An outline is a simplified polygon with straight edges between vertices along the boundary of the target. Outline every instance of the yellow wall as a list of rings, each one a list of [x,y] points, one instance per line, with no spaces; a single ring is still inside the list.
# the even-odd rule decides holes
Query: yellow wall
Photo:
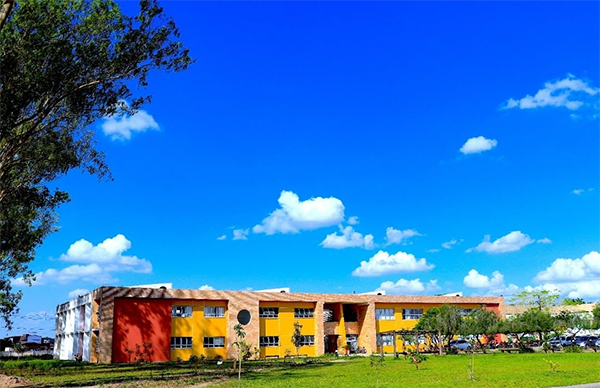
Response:
[[[315,335],[316,331],[316,324],[315,317],[311,318],[294,318],[294,308],[315,308],[315,303],[295,302],[271,302],[267,303],[260,303],[260,307],[279,307],[279,318],[260,318],[260,336],[279,336],[279,347],[260,347],[260,357],[271,356],[275,356],[284,357],[286,349],[290,349],[291,355],[296,355],[296,350],[291,340],[294,329],[294,322],[299,322],[302,326],[301,335]],[[316,345],[311,346],[304,346],[299,349],[299,354],[312,356],[316,355]]]
[[[212,358],[219,356],[226,358],[228,345],[227,340],[227,321],[228,317],[227,302],[223,301],[197,301],[185,300],[187,301],[173,302],[173,305],[182,306],[192,306],[193,310],[192,317],[172,317],[171,326],[171,337],[192,337],[192,349],[171,349],[171,360],[174,361],[179,357],[183,360],[187,360],[193,355],[199,356],[203,355],[208,358]],[[225,307],[225,316],[221,318],[204,318],[204,306],[218,306]],[[204,337],[225,337],[225,346],[222,348],[203,348]]]
[[[413,304],[381,304],[377,303],[375,309],[394,308],[394,320],[376,320],[376,331],[378,335],[381,332],[396,330],[409,330],[414,328],[418,321],[419,320],[402,320],[402,313],[403,309],[416,309],[423,308],[423,315],[430,309],[434,307],[439,307],[442,305],[436,304],[429,304],[425,305]],[[402,339],[399,335],[396,339],[396,348],[399,352],[405,350],[402,343]],[[459,304],[458,307],[466,309],[473,309],[481,306],[478,304]],[[385,353],[393,353],[393,345],[383,346]],[[406,349],[414,349],[415,345],[407,345]],[[420,344],[421,349],[425,348],[428,344]],[[377,352],[381,351],[381,347],[377,346]]]

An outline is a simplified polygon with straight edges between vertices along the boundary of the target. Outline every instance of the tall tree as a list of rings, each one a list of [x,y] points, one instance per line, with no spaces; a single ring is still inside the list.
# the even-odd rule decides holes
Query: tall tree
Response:
[[[90,126],[97,119],[117,114],[133,114],[144,103],[150,100],[149,96],[135,96],[132,87],[143,88],[148,85],[148,75],[153,70],[176,72],[186,69],[193,61],[179,40],[179,32],[173,20],[167,17],[155,0],[141,0],[138,16],[125,16],[113,0],[21,0],[16,2],[4,0],[3,6],[9,2],[13,9],[2,7],[5,22],[0,31],[0,160],[0,316],[9,328],[22,294],[12,289],[12,280],[19,277],[30,283],[34,278],[27,265],[35,258],[35,250],[55,228],[57,207],[70,200],[68,193],[50,186],[51,182],[73,169],[80,169],[104,179],[110,179],[110,172],[104,161],[104,154],[95,148],[94,133]]]
[[[473,309],[470,313],[464,320],[461,329],[461,334],[466,335],[474,335],[481,349],[485,352],[485,348],[482,342],[482,338],[488,335],[496,333],[499,317],[495,312],[481,307],[482,308]]]
[[[556,291],[542,290],[543,291],[535,290],[530,291],[523,291],[517,294],[512,297],[511,302],[520,305],[533,306],[540,310],[550,307],[555,305],[557,300],[559,296]]]
[[[462,311],[459,307],[452,305],[442,305],[441,307],[429,309],[420,319],[415,327],[416,330],[435,331],[441,334],[440,342],[445,342],[449,343],[455,336],[461,332],[463,323]]]

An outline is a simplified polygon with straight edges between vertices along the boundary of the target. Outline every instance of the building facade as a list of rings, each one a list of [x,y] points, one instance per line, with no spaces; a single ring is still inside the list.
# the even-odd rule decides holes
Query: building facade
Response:
[[[187,360],[192,356],[232,358],[236,356],[236,348],[231,345],[237,340],[234,328],[239,321],[245,322],[246,341],[259,348],[261,357],[280,357],[297,354],[291,339],[296,321],[301,325],[302,345],[299,350],[300,355],[314,356],[326,353],[341,352],[344,347],[355,349],[361,348],[368,353],[379,351],[393,352],[392,344],[381,332],[412,328],[428,309],[446,304],[456,305],[466,310],[483,307],[504,316],[504,297],[420,296],[291,293],[285,292],[209,291],[161,288],[102,287],[89,294],[91,316],[89,331],[83,330],[88,321],[74,323],[75,330],[70,330],[70,320],[66,332],[58,322],[66,304],[57,307],[57,344],[55,353],[58,358],[72,358],[75,349],[91,362],[107,363],[116,362],[133,362],[142,358],[147,361]],[[84,310],[74,308],[74,316]],[[63,351],[63,347],[74,350]]]

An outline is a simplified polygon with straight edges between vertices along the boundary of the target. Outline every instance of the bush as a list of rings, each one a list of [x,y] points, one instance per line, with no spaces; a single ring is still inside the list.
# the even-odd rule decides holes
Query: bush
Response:
[[[570,346],[565,346],[562,350],[566,353],[582,353],[583,351],[581,348],[581,347],[574,345]]]
[[[533,353],[535,352],[534,349],[527,345],[522,344],[522,345],[519,346],[519,353]]]
[[[455,355],[459,354],[458,350],[455,348],[449,348],[446,352],[447,355]]]

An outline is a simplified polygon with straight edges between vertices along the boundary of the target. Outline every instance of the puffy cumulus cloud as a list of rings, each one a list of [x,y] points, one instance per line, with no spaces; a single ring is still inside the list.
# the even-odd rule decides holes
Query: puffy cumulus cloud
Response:
[[[202,290],[214,290],[214,288],[212,286],[208,285],[203,285],[197,289]]]
[[[366,249],[372,249],[375,247],[373,235],[369,234],[364,236],[360,233],[355,231],[353,227],[351,226],[344,227],[340,226],[341,235],[335,232],[327,235],[320,245],[326,248],[341,249],[353,247],[358,247]]]
[[[535,95],[527,95],[520,99],[515,99],[511,98],[503,105],[502,109],[511,109],[515,108],[522,109],[532,109],[544,107],[561,107],[572,111],[577,110],[583,107],[598,107],[596,95],[599,93],[599,89],[590,85],[587,81],[577,78],[573,74],[568,74],[566,78],[558,80],[546,82],[543,88],[537,91]]]
[[[118,281],[111,274],[121,272],[130,272],[147,274],[152,272],[152,266],[149,261],[133,256],[124,255],[124,252],[131,248],[131,243],[123,234],[107,239],[95,246],[87,240],[82,239],[72,244],[66,253],[60,256],[61,261],[79,263],[62,269],[56,269],[52,268],[36,273],[33,285],[41,285],[52,283],[68,284],[74,281],[83,281],[98,284],[112,283]],[[18,286],[26,285],[22,279],[17,279],[12,283]]]
[[[355,269],[352,273],[354,276],[365,277],[372,277],[387,274],[406,272],[410,272],[427,271],[433,269],[435,265],[427,263],[426,259],[422,258],[417,260],[415,256],[401,251],[391,255],[387,252],[383,251],[379,251],[367,261],[362,261],[359,267]]]
[[[122,116],[113,116],[105,118],[101,126],[103,133],[111,138],[111,140],[118,140],[122,141],[131,139],[132,133],[137,132],[144,132],[148,130],[158,130],[159,126],[153,117],[144,110],[139,110],[138,112],[130,116],[126,114]]]
[[[248,239],[249,229],[237,229],[233,230],[233,240],[246,240]]]
[[[400,279],[396,282],[390,281],[386,281],[381,284],[377,291],[384,291],[388,294],[420,294],[422,293],[439,291],[440,289],[437,283],[437,280],[432,280],[426,283],[421,282],[419,278],[411,280]]]
[[[77,289],[73,290],[68,293],[68,297],[72,299],[76,298],[79,296],[87,294],[90,292],[88,289]]]
[[[600,253],[595,250],[579,258],[573,259],[558,258],[546,269],[538,273],[534,280],[537,282],[577,281],[590,280],[600,280]]]
[[[387,241],[386,245],[397,244],[401,243],[406,240],[412,237],[416,236],[420,236],[422,235],[415,230],[411,229],[399,230],[389,226],[386,230],[386,241]]]
[[[491,150],[493,148],[497,145],[497,140],[493,139],[488,139],[482,136],[477,137],[469,138],[462,146],[459,151],[464,154],[470,154],[481,153],[485,151]]]
[[[526,246],[534,243],[534,240],[530,238],[527,234],[524,234],[520,231],[513,231],[508,234],[492,242],[489,235],[484,236],[484,240],[476,247],[468,249],[466,252],[486,252],[492,254],[496,254],[517,251]]]
[[[152,271],[152,266],[147,260],[132,256],[122,254],[131,248],[131,243],[123,234],[119,234],[114,237],[106,239],[101,243],[95,246],[87,240],[82,239],[72,244],[69,248],[66,254],[61,255],[60,259],[67,262],[88,263],[100,264],[103,268],[109,272],[119,271],[124,272],[149,273]]]
[[[591,301],[600,302],[600,280],[589,280],[587,281],[554,283],[545,283],[534,287],[530,286],[523,287],[525,291],[540,290],[546,290],[558,293],[563,297],[568,298],[582,298]]]
[[[505,285],[504,276],[498,271],[493,271],[491,278],[485,275],[480,274],[477,270],[473,269],[469,271],[468,275],[464,277],[463,282],[464,285],[469,288],[480,289],[484,289],[488,290],[490,294],[501,294],[505,295],[512,294],[518,291],[520,288],[513,284],[507,286]]]
[[[253,227],[253,233],[264,233],[268,235],[272,235],[276,233],[297,233],[302,230],[311,230],[334,225],[341,223],[344,219],[344,206],[341,200],[334,197],[322,198],[324,197],[318,197],[300,201],[298,195],[290,191],[282,191],[278,201],[281,207],[274,211],[259,224]]]

